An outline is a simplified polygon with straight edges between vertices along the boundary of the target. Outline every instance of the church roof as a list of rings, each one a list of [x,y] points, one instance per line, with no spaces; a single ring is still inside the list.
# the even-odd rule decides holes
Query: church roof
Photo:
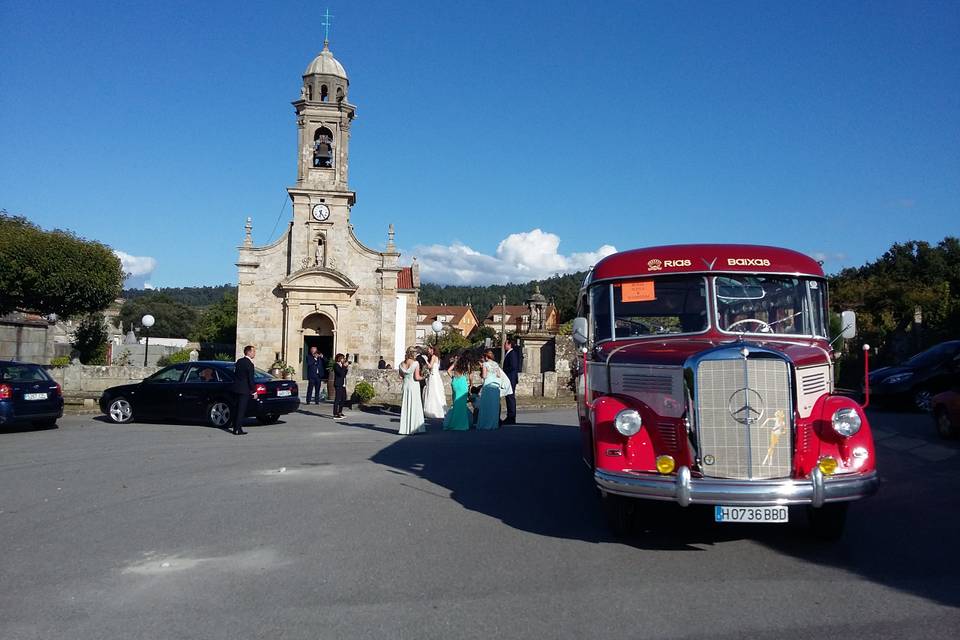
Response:
[[[323,49],[313,60],[308,66],[303,76],[318,74],[330,75],[348,79],[345,69],[339,61],[335,59],[326,42],[325,41]]]
[[[405,290],[414,289],[413,278],[413,272],[412,267],[405,267],[400,270],[397,275],[398,279],[397,288],[401,290]]]

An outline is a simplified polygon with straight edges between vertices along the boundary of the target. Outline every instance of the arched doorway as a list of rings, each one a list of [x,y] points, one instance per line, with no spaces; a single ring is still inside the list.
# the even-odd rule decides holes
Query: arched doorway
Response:
[[[302,379],[306,379],[306,359],[312,346],[316,346],[319,352],[323,354],[329,363],[333,357],[335,346],[335,324],[330,317],[322,313],[313,313],[304,318],[301,325],[303,340],[300,352],[300,370]]]

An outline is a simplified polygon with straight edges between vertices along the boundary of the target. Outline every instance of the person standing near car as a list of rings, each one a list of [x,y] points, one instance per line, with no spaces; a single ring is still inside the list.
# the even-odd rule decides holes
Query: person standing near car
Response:
[[[309,405],[311,402],[311,398],[314,398],[314,403],[320,405],[320,392],[322,380],[326,374],[326,360],[318,350],[316,346],[311,346],[309,354],[307,358],[307,374],[308,384],[305,404]]]
[[[247,345],[243,350],[244,356],[236,361],[234,373],[234,380],[230,390],[234,396],[232,419],[233,425],[232,434],[237,435],[243,435],[247,433],[242,428],[249,400],[256,397],[255,370],[253,359],[256,354],[255,346]]]
[[[344,419],[343,411],[343,407],[346,402],[346,378],[348,374],[348,362],[343,354],[336,354],[335,361],[333,368],[334,372],[334,384],[335,396],[333,408],[333,419]]]

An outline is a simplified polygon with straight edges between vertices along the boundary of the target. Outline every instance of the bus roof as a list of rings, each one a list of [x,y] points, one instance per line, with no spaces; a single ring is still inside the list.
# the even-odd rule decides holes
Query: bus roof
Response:
[[[737,244],[682,244],[642,248],[620,252],[606,257],[596,264],[587,281],[650,275],[665,275],[673,273],[703,273],[744,272],[799,275],[824,277],[820,263],[808,256],[792,250],[768,246]]]

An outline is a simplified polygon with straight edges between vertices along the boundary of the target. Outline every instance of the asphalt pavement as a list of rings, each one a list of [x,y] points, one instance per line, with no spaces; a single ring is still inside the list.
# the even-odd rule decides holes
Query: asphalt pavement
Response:
[[[524,424],[490,432],[444,433],[435,425],[425,435],[397,436],[398,415],[354,410],[342,421],[331,421],[327,405],[321,417],[311,406],[271,426],[248,425],[245,437],[198,425],[110,424],[98,416],[68,416],[51,430],[0,429],[0,639],[18,639],[316,638],[907,638],[960,636],[960,509],[960,444],[937,440],[928,416],[905,413],[873,413],[882,483],[879,495],[852,506],[845,536],[834,544],[812,539],[800,512],[787,525],[723,525],[712,523],[709,509],[665,506],[644,512],[644,530],[624,541],[613,538],[606,529],[591,480],[580,458],[574,412],[524,412]]]

